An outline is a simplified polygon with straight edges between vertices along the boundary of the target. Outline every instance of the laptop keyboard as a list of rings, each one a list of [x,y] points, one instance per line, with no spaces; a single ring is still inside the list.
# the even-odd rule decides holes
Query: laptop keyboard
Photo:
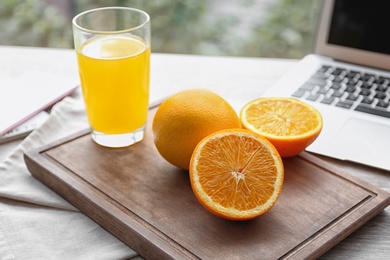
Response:
[[[367,113],[390,118],[390,77],[377,75],[354,70],[349,70],[345,68],[323,65],[317,72],[313,74],[311,78],[302,85],[292,96],[329,105],[340,107],[346,109],[354,110]]]

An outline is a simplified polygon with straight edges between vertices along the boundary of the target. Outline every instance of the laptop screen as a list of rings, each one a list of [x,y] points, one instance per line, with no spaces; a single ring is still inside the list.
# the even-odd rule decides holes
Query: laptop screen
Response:
[[[390,8],[390,0],[323,0],[323,6],[317,31],[315,45],[314,53],[332,58],[336,60],[378,68],[390,71],[390,22],[389,18]]]
[[[389,22],[390,0],[377,0],[373,1],[367,0],[336,0],[334,6],[330,30],[328,39],[329,43],[369,51],[387,54],[390,54],[390,26]]]

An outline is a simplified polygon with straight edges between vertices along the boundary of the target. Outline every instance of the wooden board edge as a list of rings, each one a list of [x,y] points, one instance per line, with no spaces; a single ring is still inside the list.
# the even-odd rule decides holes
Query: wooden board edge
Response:
[[[373,193],[374,195],[372,199],[363,200],[361,204],[339,219],[328,228],[319,232],[323,234],[321,234],[312,238],[308,246],[302,245],[301,249],[290,255],[287,259],[317,259],[322,255],[347,237],[366,223],[390,205],[390,193],[380,188],[354,176],[311,154],[306,152],[299,154],[299,156],[304,160],[333,174],[335,174],[346,180],[354,183],[358,185],[362,188]],[[329,236],[325,236],[325,233],[329,233]],[[364,214],[358,214],[362,212],[367,212]]]
[[[135,251],[148,259],[199,259],[189,251],[163,235],[142,220],[129,222],[129,218],[126,218],[127,210],[112,199],[99,191],[84,187],[80,190],[80,186],[88,184],[69,180],[68,174],[65,169],[56,165],[47,157],[43,155],[45,151],[66,142],[74,140],[79,135],[85,135],[89,131],[81,131],[81,132],[47,146],[24,153],[24,159],[29,172],[37,179],[64,198],[78,209],[83,205],[83,213]],[[99,201],[92,199],[98,197],[105,197],[106,201]],[[113,219],[111,214],[116,214],[118,220]],[[85,205],[91,205],[86,208]],[[47,170],[52,169],[53,171]]]
[[[320,231],[319,234],[314,234],[310,241],[307,245],[303,245],[302,248],[297,250],[286,259],[316,259],[318,258],[362,226],[383,210],[390,201],[384,201],[376,206],[372,201],[363,201],[362,205],[354,209],[341,218],[336,220],[330,224],[331,227]],[[359,212],[369,212],[360,216]]]
[[[91,208],[81,211],[85,214],[122,241],[131,241],[126,244],[138,252],[148,252],[142,255],[147,258],[169,259],[176,258],[198,258],[190,252],[176,243],[160,236],[143,225],[139,223],[133,223],[133,226],[126,224],[124,219],[116,224],[122,227],[118,228],[107,220],[111,217],[112,212],[105,210],[105,207],[90,199],[90,194],[94,196],[103,196],[90,189],[88,194],[84,194],[64,180],[61,176],[67,175],[66,170],[58,166],[53,172],[46,169],[53,168],[53,161],[44,156],[44,152],[48,150],[81,137],[90,133],[89,129],[86,129],[40,148],[25,153],[24,157],[27,167],[34,177],[56,192],[78,208],[80,208],[81,202],[91,204]],[[354,183],[367,190],[375,193],[375,197],[359,207],[360,211],[368,212],[360,216],[356,210],[350,213],[354,220],[348,219],[346,224],[344,218],[341,219],[331,228],[325,231],[330,233],[327,239],[324,235],[319,235],[316,240],[311,242],[309,246],[303,246],[295,253],[290,255],[287,259],[300,259],[304,258],[315,259],[319,257],[352,233],[384,209],[390,204],[390,194],[382,189],[358,178],[323,160],[306,152],[299,154],[300,159],[304,160],[344,179]],[[110,204],[118,214],[123,214],[123,209],[111,201]],[[144,236],[145,232],[151,236],[160,240],[157,244],[155,240],[151,241],[150,237]],[[60,180],[64,187],[59,187],[54,184]],[[138,225],[142,232],[138,230],[134,225]],[[342,225],[342,229],[337,227]],[[41,165],[42,158],[44,159]]]
[[[366,181],[357,177],[346,171],[345,171],[338,167],[330,163],[307,152],[305,152],[298,155],[303,159],[308,162],[317,166],[315,167],[321,168],[326,171],[330,173],[335,174],[340,177],[359,186],[363,189],[373,192],[375,195],[375,200],[383,200],[383,204],[390,205],[390,193],[385,190]],[[382,210],[386,208],[385,205]]]

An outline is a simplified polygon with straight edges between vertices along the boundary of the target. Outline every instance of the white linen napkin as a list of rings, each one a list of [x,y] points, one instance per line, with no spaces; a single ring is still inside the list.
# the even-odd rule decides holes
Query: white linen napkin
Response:
[[[138,254],[98,225],[61,197],[33,177],[26,168],[23,158],[24,152],[50,143],[88,127],[80,91],[78,89],[76,94],[63,100],[53,107],[50,117],[44,124],[29,135],[0,165],[0,259],[127,259],[137,256]]]

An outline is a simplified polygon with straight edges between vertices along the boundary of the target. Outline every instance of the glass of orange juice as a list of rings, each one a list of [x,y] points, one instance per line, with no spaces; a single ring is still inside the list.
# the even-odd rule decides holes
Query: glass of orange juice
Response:
[[[108,147],[125,147],[141,141],[144,135],[148,111],[151,45],[150,40],[150,17],[146,12],[136,9],[124,7],[108,7],[89,10],[79,14],[72,19],[75,49],[77,54],[81,86],[87,114],[92,133],[92,139],[100,145]]]

